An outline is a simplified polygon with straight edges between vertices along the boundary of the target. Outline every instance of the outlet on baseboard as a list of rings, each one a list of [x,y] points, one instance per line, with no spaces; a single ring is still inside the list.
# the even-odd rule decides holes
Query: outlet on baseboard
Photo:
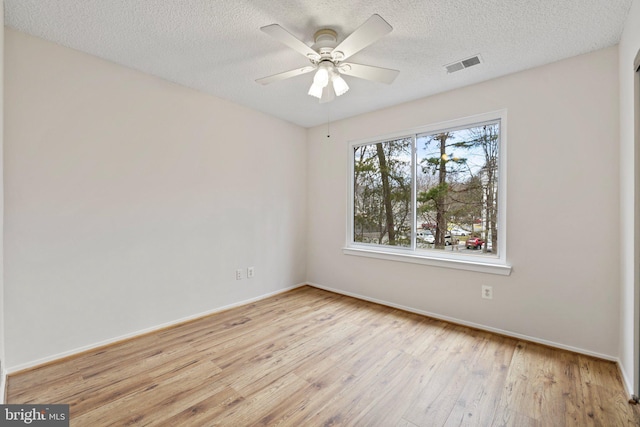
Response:
[[[492,286],[484,285],[482,285],[482,298],[485,299],[493,299],[493,290]]]

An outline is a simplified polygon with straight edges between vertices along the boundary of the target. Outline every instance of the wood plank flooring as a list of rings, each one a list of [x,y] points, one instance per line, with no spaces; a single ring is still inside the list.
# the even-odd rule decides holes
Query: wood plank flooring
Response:
[[[609,362],[456,325],[308,287],[304,287],[280,295],[8,377],[8,403],[70,403],[71,426],[388,426],[392,427],[439,426],[640,426],[640,408],[630,405],[616,364]]]

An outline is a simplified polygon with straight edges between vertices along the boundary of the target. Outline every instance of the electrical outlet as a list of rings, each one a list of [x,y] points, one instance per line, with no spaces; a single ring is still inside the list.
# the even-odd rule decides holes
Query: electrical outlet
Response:
[[[247,278],[253,278],[255,274],[255,270],[254,267],[248,267],[247,270]]]
[[[236,280],[240,280],[242,279],[242,275],[243,271],[242,269],[237,269],[236,272]]]
[[[493,299],[493,290],[492,286],[482,285],[482,298],[485,299]]]

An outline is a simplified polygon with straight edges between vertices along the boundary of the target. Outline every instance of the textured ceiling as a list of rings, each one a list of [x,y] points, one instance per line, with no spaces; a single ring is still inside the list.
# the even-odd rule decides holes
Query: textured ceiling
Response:
[[[306,127],[360,114],[614,45],[618,43],[632,0],[356,0],[348,2],[333,0],[5,0],[5,24],[9,27],[232,101]],[[351,57],[349,61],[401,70],[398,78],[389,86],[350,77],[345,77],[352,89],[329,104],[318,104],[318,100],[307,95],[313,73],[264,86],[255,83],[255,79],[307,65],[305,58],[261,32],[260,27],[276,22],[309,45],[317,28],[331,28],[337,31],[339,43],[375,12],[395,28],[390,34]],[[443,66],[479,53],[484,61],[480,65],[448,75]]]

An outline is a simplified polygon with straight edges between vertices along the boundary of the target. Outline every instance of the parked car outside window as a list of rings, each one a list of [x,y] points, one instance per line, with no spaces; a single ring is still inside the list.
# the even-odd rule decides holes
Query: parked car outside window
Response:
[[[418,231],[417,234],[417,239],[423,241],[427,243],[432,244],[435,242],[435,238],[431,231],[429,230],[424,230],[422,231]]]
[[[452,235],[457,236],[465,236],[471,233],[468,231],[460,227],[454,227],[450,230]]]
[[[472,237],[467,240],[466,244],[466,248],[469,249],[481,249],[483,244],[485,243],[483,240],[477,237]]]
[[[417,237],[418,240],[431,244],[435,244],[435,237],[432,231],[428,230],[423,230],[425,231],[419,231],[416,233]],[[444,236],[445,246],[451,245],[452,243],[452,237],[449,233]]]

